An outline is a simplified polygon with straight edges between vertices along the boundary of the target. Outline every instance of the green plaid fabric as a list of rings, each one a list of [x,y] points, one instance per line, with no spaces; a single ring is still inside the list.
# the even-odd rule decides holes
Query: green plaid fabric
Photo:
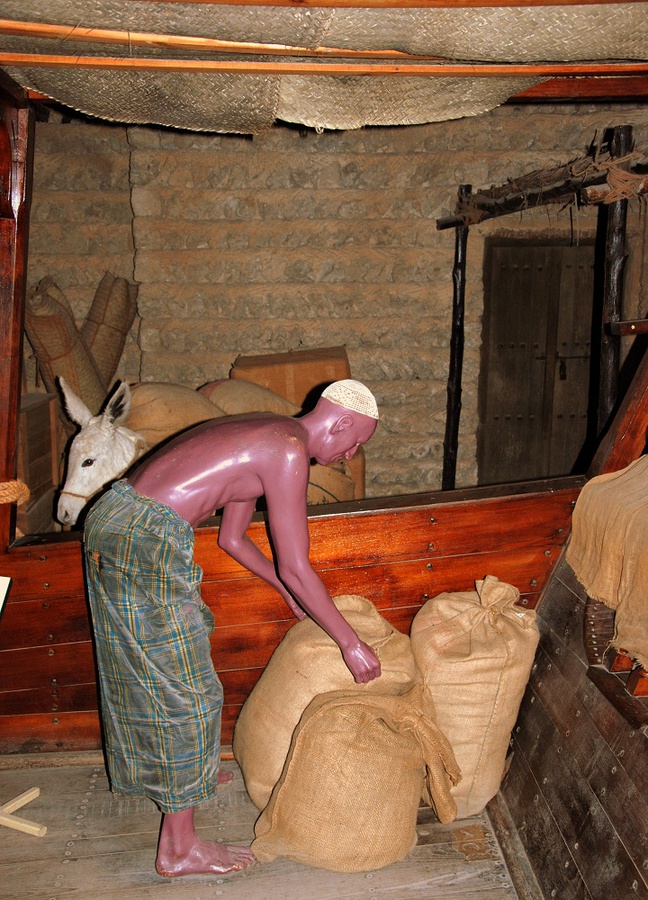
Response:
[[[194,536],[190,525],[170,508],[142,496],[124,481],[118,481],[92,508],[87,518],[84,535],[86,575],[95,637],[105,742],[112,789],[119,794],[150,797],[167,814],[198,805],[215,795],[220,755],[220,739],[223,692],[211,659],[209,638],[215,619],[200,597],[201,569],[193,561]]]

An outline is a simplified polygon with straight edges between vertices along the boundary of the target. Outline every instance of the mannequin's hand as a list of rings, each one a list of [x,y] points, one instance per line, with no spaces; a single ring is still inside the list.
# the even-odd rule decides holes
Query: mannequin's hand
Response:
[[[358,643],[347,649],[342,651],[343,658],[347,666],[353,675],[356,683],[367,683],[380,676],[381,672],[381,668],[379,660],[369,646],[361,641],[358,641]]]

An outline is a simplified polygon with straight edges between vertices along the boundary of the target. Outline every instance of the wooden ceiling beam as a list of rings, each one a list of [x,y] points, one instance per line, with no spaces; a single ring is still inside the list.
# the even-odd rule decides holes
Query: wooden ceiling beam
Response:
[[[524,103],[553,102],[584,102],[588,101],[609,102],[648,102],[648,76],[586,77],[574,76],[554,78],[542,82],[515,95],[509,102]]]

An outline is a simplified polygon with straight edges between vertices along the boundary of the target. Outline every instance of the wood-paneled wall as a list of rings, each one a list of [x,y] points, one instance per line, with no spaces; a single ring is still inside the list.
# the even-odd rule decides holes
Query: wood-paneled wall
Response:
[[[584,898],[619,900],[648,897],[648,728],[630,724],[589,678],[585,636],[587,594],[562,556],[550,577],[538,607],[541,641],[513,737],[514,755],[501,791],[545,897],[572,900]],[[646,451],[648,420],[648,357],[646,353],[593,462],[589,475],[619,470]]]
[[[539,610],[541,641],[514,734],[514,755],[502,792],[545,897],[572,900],[587,898],[648,898],[648,739],[645,732],[632,727],[587,677],[587,661],[583,637],[586,596],[567,563],[561,560],[553,574]]]
[[[342,511],[315,513],[310,517],[311,559],[332,595],[357,594],[368,597],[394,626],[406,633],[414,615],[426,599],[446,590],[472,590],[475,581],[490,573],[519,587],[523,603],[533,608],[565,541],[572,509],[582,482],[581,478],[519,486],[515,494],[499,489],[476,489],[410,498],[408,503],[371,501],[343,505]],[[72,535],[58,541],[14,547],[2,559],[2,571],[14,579],[0,631],[0,753],[94,749],[101,745],[94,660],[84,584],[80,540]],[[280,597],[217,548],[217,525],[199,529],[196,534],[196,559],[203,569],[203,597],[215,614],[217,625],[212,638],[214,662],[224,687],[223,742],[229,745],[238,711],[282,637],[295,621]],[[270,553],[263,520],[252,524],[249,533],[266,553]]]

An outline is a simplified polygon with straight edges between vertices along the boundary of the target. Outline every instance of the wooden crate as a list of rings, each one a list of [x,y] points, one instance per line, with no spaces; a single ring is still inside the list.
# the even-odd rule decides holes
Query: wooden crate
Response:
[[[17,508],[16,529],[24,535],[54,530],[53,514],[54,492],[58,485],[58,451],[57,428],[58,398],[56,394],[31,393],[23,395],[20,408],[17,462],[17,477],[29,487],[31,494],[30,500]]]
[[[308,401],[312,400],[315,389],[322,389],[331,382],[351,377],[349,361],[344,346],[326,348],[320,348],[254,356],[240,356],[236,358],[229,376],[234,379],[242,379],[264,386],[301,407]]]

